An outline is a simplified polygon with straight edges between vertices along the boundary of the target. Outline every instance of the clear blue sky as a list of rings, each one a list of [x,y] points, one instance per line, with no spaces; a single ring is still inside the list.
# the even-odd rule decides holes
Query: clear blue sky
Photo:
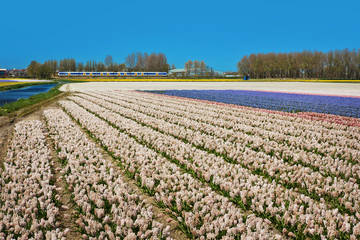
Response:
[[[1,4],[0,21],[1,25],[0,42],[0,67],[11,68],[27,67],[32,59],[41,62],[50,59],[74,58],[78,61],[85,62],[90,59],[103,60],[109,53],[117,62],[123,62],[125,57],[132,52],[164,52],[170,64],[174,63],[177,68],[182,68],[187,60],[203,60],[215,69],[221,71],[236,70],[236,65],[242,56],[253,53],[282,52],[309,50],[328,51],[332,49],[360,48],[360,19],[359,15],[360,1],[356,0],[335,1],[331,0],[304,0],[298,1],[284,0],[212,1],[198,0],[167,1],[163,0],[113,1],[106,0],[98,1],[70,0],[56,1],[4,0]]]

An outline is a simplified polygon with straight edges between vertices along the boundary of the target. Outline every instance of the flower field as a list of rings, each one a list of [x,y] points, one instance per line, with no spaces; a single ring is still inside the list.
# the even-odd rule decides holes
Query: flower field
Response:
[[[150,197],[189,239],[360,239],[360,130],[358,105],[347,110],[349,103],[328,101],[328,110],[338,103],[339,108],[331,115],[322,113],[313,113],[314,108],[306,109],[307,113],[294,113],[284,112],[277,108],[264,109],[252,108],[261,106],[235,106],[236,102],[214,103],[206,100],[216,100],[218,92],[206,91],[207,98],[203,95],[196,99],[133,91],[86,91],[73,94],[65,100],[58,101],[58,109],[44,110],[44,121],[24,121],[17,124],[0,175],[0,217],[5,220],[0,223],[0,238],[25,236],[40,239],[67,239],[71,230],[58,223],[57,219],[61,219],[60,208],[68,208],[59,202],[61,189],[54,186],[53,181],[63,181],[72,200],[70,208],[74,208],[77,230],[83,239],[174,239],[167,221],[159,220],[159,214],[144,196]],[[52,145],[54,149],[53,153],[62,166],[58,169],[54,168],[51,156]],[[127,179],[131,180],[143,192],[143,196],[130,187]],[[302,99],[296,107],[304,108],[304,102],[319,101],[314,95],[314,99]],[[54,180],[56,170],[62,178]]]
[[[241,90],[168,90],[160,92],[160,93],[172,96],[176,96],[207,100],[226,103],[265,109],[289,112],[312,112],[332,114],[358,118],[360,118],[360,98],[350,97],[346,97],[328,96],[286,93],[276,92],[249,91]]]

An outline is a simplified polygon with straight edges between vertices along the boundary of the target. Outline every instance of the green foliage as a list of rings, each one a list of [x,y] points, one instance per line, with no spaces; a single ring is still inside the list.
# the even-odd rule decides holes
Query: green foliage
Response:
[[[42,64],[35,61],[32,61],[28,67],[27,69],[28,73],[29,76],[33,76],[40,79],[48,79],[55,75],[57,68],[57,61],[55,60],[48,60],[50,61],[46,61]]]

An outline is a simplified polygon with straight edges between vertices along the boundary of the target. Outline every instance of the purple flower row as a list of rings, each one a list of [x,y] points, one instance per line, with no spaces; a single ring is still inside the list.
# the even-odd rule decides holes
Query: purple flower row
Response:
[[[310,95],[286,93],[280,93],[256,91],[234,90],[168,90],[164,91],[151,91],[153,92],[168,95],[214,101],[251,107],[268,109],[273,110],[289,112],[314,112],[323,113],[346,116],[360,118],[360,98],[330,96]]]

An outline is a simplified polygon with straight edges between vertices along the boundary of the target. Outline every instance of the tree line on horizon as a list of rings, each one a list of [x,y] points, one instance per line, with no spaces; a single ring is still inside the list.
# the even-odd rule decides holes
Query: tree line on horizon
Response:
[[[336,50],[327,52],[315,51],[308,51],[284,53],[261,53],[246,55],[237,64],[239,74],[242,76],[248,76],[255,79],[274,78],[299,78],[312,79],[316,78],[325,79],[360,79],[360,49],[355,49],[351,50],[346,49],[342,50]]]
[[[202,60],[201,61],[195,60],[194,61],[190,60],[186,62],[184,68],[186,73],[186,77],[215,77],[217,74],[213,69]]]
[[[112,55],[107,55],[104,61],[100,61],[90,60],[83,64],[82,62],[78,62],[73,58],[69,58],[63,59],[58,62],[57,60],[49,60],[42,63],[35,61],[31,61],[31,62],[27,69],[29,76],[35,76],[38,78],[49,78],[55,75],[58,71],[73,72],[103,72],[107,71],[112,72],[120,72],[127,71],[125,72],[140,71],[155,72],[166,71],[166,72],[170,69],[170,65],[167,63],[167,59],[164,53],[138,53],[131,53],[125,58],[124,63],[118,63],[114,61]]]

